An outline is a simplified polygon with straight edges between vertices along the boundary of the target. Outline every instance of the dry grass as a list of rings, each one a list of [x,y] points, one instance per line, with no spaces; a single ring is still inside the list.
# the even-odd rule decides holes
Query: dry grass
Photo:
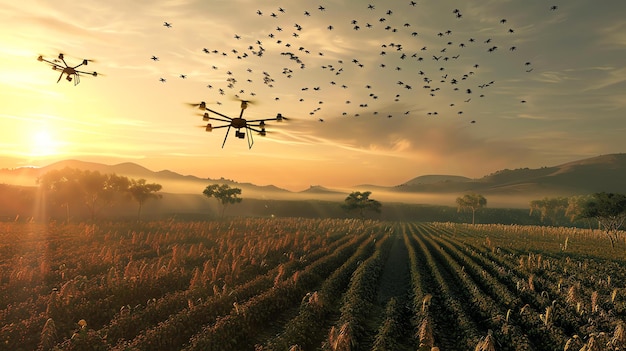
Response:
[[[626,349],[626,329],[625,325],[623,321],[619,321],[617,324],[610,343],[616,349]]]
[[[430,305],[432,299],[432,295],[430,294],[426,294],[428,295],[425,295],[422,301],[422,312],[425,313],[427,312]]]
[[[55,345],[55,341],[57,338],[57,333],[56,326],[52,318],[48,318],[45,323],[41,333],[40,340],[39,348],[43,350],[50,350]]]
[[[474,350],[475,351],[496,351],[495,345],[496,343],[491,331],[489,331],[488,335],[480,340],[476,346]]]
[[[574,305],[580,302],[579,288],[580,287],[576,284],[570,287],[567,294],[566,301],[568,303]]]
[[[418,337],[419,337],[419,348],[425,347],[432,348],[434,345],[434,338],[431,325],[429,318],[424,318],[420,324]]]
[[[547,306],[544,314],[540,314],[539,316],[544,325],[548,326],[549,325],[551,324],[552,318],[552,313],[553,307],[551,306]]]
[[[329,333],[328,339],[328,343],[332,351],[351,351],[355,345],[350,328],[349,323],[344,323],[340,328],[332,327]]]

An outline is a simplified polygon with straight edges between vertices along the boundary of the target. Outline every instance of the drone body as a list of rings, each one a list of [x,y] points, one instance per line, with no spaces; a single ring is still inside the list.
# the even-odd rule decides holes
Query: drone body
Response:
[[[266,136],[265,122],[274,120],[280,122],[286,119],[279,112],[275,118],[268,118],[252,120],[247,120],[243,118],[243,114],[250,101],[241,100],[241,111],[239,117],[229,117],[216,111],[207,108],[204,101],[198,104],[191,104],[192,106],[196,106],[200,109],[205,111],[203,115],[203,121],[209,121],[213,120],[225,123],[220,125],[215,126],[210,123],[203,127],[208,132],[218,128],[228,128],[222,145],[223,149],[231,128],[235,128],[235,136],[240,139],[247,138],[249,148],[251,148],[254,142],[251,132],[255,132],[262,136]],[[209,116],[209,111],[219,117]]]
[[[79,64],[75,66],[69,66],[66,62],[64,58],[64,54],[60,53],[58,56],[58,59],[49,60],[45,59],[42,55],[38,56],[38,61],[45,62],[52,66],[52,69],[56,71],[61,71],[57,83],[60,81],[64,74],[66,75],[66,80],[70,82],[74,81],[74,85],[80,84],[80,74],[91,75],[95,77],[99,73],[95,72],[87,72],[76,69],[84,65],[86,66],[90,60],[85,59]]]

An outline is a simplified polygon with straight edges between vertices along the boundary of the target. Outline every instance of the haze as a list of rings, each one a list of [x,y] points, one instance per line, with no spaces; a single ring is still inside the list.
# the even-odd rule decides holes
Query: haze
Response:
[[[0,30],[0,168],[46,165],[66,158],[110,164],[131,161],[154,170],[166,169],[205,178],[225,178],[299,191],[315,184],[339,188],[361,184],[396,185],[423,174],[455,174],[476,178],[504,168],[539,167],[625,150],[626,63],[626,3],[612,0],[601,6],[591,1],[426,1],[353,1],[290,2],[256,1],[71,1],[46,2],[29,0],[0,4],[4,24]],[[278,112],[292,119],[284,123],[268,122],[266,138],[255,134],[253,148],[231,134],[222,150],[225,129],[205,133],[197,110],[185,104],[206,101],[209,108],[236,117],[240,111],[236,97],[255,100],[243,115],[248,119],[274,117]],[[77,86],[63,79],[57,84],[58,73],[36,59],[39,54],[52,60],[63,51],[69,64],[77,64],[85,58],[96,60],[83,68],[104,74],[97,77],[85,76]]]

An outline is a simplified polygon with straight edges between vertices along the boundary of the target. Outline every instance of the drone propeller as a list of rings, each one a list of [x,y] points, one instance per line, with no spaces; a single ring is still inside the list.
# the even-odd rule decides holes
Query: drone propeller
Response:
[[[235,95],[230,97],[230,100],[234,101],[245,102],[251,105],[254,105],[258,104],[258,100],[254,99],[245,99],[238,95]]]
[[[287,117],[283,115],[280,113],[278,113],[276,117],[276,120],[280,122],[281,121],[285,120],[286,121],[291,121],[292,119],[292,117]]]
[[[187,103],[185,104],[191,107],[196,107],[202,110],[205,110],[206,108],[206,102],[203,101],[199,103]]]
[[[244,110],[249,106],[247,105],[257,105],[258,103],[258,101],[257,100],[249,99],[243,99],[241,98],[237,95],[233,96],[235,97],[231,97],[231,100],[235,101],[239,101],[241,104],[241,109]]]
[[[94,71],[95,72],[82,72],[88,75],[90,75],[96,77],[106,77],[106,74]]]
[[[259,131],[255,131],[257,135],[264,136],[266,136],[266,134],[272,134],[276,132],[274,131],[270,131],[264,129],[264,128]]]

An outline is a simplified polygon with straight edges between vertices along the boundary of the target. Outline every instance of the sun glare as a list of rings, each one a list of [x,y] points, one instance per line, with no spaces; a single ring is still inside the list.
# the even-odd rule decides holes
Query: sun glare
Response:
[[[49,156],[54,155],[58,153],[58,142],[56,141],[51,133],[45,130],[40,130],[32,135],[32,144],[31,155],[34,156]]]

